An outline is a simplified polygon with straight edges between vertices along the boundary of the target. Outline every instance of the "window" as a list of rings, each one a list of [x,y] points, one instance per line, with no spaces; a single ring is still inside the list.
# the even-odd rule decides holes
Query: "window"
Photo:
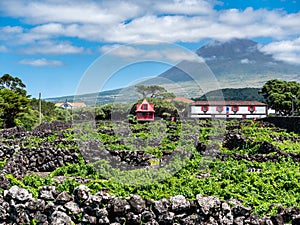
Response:
[[[148,110],[148,105],[146,104],[142,104],[142,108],[141,106],[142,110]]]
[[[248,112],[249,110],[252,114],[256,109],[256,107],[252,105],[250,106],[248,106]]]
[[[239,107],[237,106],[232,106],[232,108],[231,108],[234,113],[236,113],[239,109]]]
[[[205,105],[201,107],[203,112],[207,112],[209,110],[209,106]]]
[[[220,114],[222,112],[224,107],[222,106],[216,106],[216,112],[217,110]]]

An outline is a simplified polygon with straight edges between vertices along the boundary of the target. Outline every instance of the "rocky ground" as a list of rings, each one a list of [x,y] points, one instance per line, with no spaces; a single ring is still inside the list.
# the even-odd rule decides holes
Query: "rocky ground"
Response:
[[[278,206],[278,214],[274,216],[261,218],[256,215],[251,214],[251,208],[243,206],[241,202],[233,199],[226,202],[219,199],[217,197],[196,195],[196,200],[187,200],[184,196],[180,195],[174,196],[169,199],[163,199],[156,201],[143,199],[139,196],[135,195],[125,198],[118,197],[111,195],[106,191],[101,191],[93,195],[91,194],[86,186],[80,186],[75,189],[73,194],[71,195],[66,192],[59,192],[52,186],[46,186],[39,189],[39,198],[33,198],[31,193],[26,190],[16,186],[13,186],[0,195],[0,224],[40,224],[64,225],[78,224],[109,224],[113,225],[130,224],[134,225],[145,224],[149,225],[168,224],[190,224],[217,225],[221,224],[232,225],[257,225],[261,224],[272,225],[282,225],[286,222],[291,221],[293,225],[298,225],[300,222],[300,211],[297,207],[286,209]]]
[[[0,131],[0,136],[2,140],[0,144],[0,160],[8,159],[0,174],[0,186],[2,190],[0,197],[0,224],[51,224],[55,225],[68,224],[146,224],[193,224],[216,225],[224,224],[231,225],[282,225],[288,223],[295,225],[300,225],[300,209],[296,207],[286,209],[278,205],[274,205],[278,212],[275,216],[267,216],[260,218],[252,212],[252,208],[243,206],[240,201],[233,199],[224,201],[212,196],[195,196],[195,200],[189,200],[180,195],[156,201],[143,199],[137,195],[124,198],[111,195],[108,190],[103,190],[95,194],[91,194],[88,188],[82,185],[74,189],[74,193],[60,192],[53,186],[44,186],[39,189],[38,197],[34,198],[30,192],[18,186],[11,186],[9,180],[3,175],[11,174],[20,179],[27,173],[51,172],[56,168],[65,164],[78,162],[78,151],[71,151],[56,146],[60,143],[73,145],[73,142],[60,137],[52,143],[44,142],[37,147],[23,147],[18,144],[28,136],[43,138],[50,136],[55,132],[70,128],[70,124],[59,122],[53,123],[45,123],[29,132],[21,127],[12,128]],[[232,154],[237,160],[242,159],[260,161],[277,161],[281,156],[292,157],[294,161],[299,162],[299,154],[284,152],[268,143],[261,143],[261,147],[258,154],[252,156],[240,154]],[[152,156],[139,152],[129,152],[114,151],[107,154],[115,156],[117,161],[128,161],[132,163],[147,165]],[[229,150],[252,142],[233,131],[229,131],[225,138],[224,143]],[[198,142],[197,150],[203,154],[216,154],[218,158],[225,160],[229,155],[222,153],[217,149],[208,152],[208,146]],[[88,143],[89,147],[96,143]],[[270,156],[270,152],[277,153]]]

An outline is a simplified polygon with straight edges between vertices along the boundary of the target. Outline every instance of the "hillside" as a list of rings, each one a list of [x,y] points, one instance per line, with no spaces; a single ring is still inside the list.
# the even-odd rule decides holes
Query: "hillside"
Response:
[[[265,76],[269,78],[276,77],[297,78],[295,75],[299,75],[300,66],[293,65],[280,61],[274,59],[272,55],[268,55],[260,51],[262,46],[256,42],[246,39],[233,39],[225,42],[211,41],[196,51],[197,55],[205,60],[205,63],[216,77],[218,79],[223,81],[226,77],[226,85],[233,84],[237,78],[247,81],[251,81],[252,79],[253,84],[257,84],[257,80],[261,81],[261,78]],[[175,82],[181,82],[188,81],[191,79],[188,75],[178,68],[190,68],[191,72],[197,66],[194,62],[182,61],[176,66],[164,72],[159,76]],[[240,85],[242,88],[245,83],[241,81]]]
[[[226,89],[221,89],[223,96],[219,96],[220,91],[219,90],[211,91],[207,93],[199,98],[192,99],[196,101],[199,100],[208,100],[206,99],[213,100],[224,100],[228,101],[231,100],[250,101],[256,101],[263,102],[265,101],[264,97],[260,94],[257,92],[261,89],[257,88],[240,88],[236,89],[232,88],[224,88]]]
[[[264,85],[266,81],[273,79],[291,80],[300,81],[300,66],[288,64],[282,61],[275,60],[272,55],[267,55],[260,50],[262,45],[251,40],[245,39],[234,39],[226,42],[212,41],[203,46],[196,51],[197,55],[205,61],[198,63],[191,61],[180,61],[177,65],[172,67],[158,76],[138,84],[151,85],[161,85],[171,92],[178,96],[189,98],[199,98],[206,93],[218,89],[243,88],[249,87],[260,88]],[[136,100],[139,97],[131,86],[125,88],[80,96],[76,96],[76,101],[82,101],[89,105],[109,103],[115,101],[128,102]],[[59,101],[72,100],[74,96],[67,96],[65,97],[45,99],[48,101],[55,102]],[[261,98],[255,94],[250,93],[250,97]]]

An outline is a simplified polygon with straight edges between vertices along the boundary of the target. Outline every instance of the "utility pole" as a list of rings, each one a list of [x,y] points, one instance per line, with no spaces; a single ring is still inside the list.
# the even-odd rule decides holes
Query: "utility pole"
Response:
[[[39,93],[39,124],[41,124],[42,120],[41,106],[41,93]]]

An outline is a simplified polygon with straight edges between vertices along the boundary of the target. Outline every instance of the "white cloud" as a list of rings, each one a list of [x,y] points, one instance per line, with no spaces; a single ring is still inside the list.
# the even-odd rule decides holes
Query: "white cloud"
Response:
[[[0,45],[0,52],[8,52],[8,50],[6,46]]]
[[[135,46],[115,45],[105,45],[100,48],[100,52],[113,56],[119,57],[122,58],[134,58],[138,60],[151,60],[155,61],[166,60],[173,62],[179,62],[183,60],[194,61],[201,61],[201,58],[194,53],[185,49],[181,49],[178,47],[171,48],[166,47],[166,48],[162,47],[161,49],[156,49],[146,48],[148,49],[143,48],[139,48]]]
[[[209,38],[219,40],[226,40],[232,38],[244,38],[267,37],[279,41],[299,37],[300,13],[287,13],[282,10],[273,10],[246,8],[245,10],[229,9],[217,11],[213,8],[217,1],[201,0],[169,0],[153,2],[149,0],[139,1],[132,0],[122,1],[107,1],[79,0],[75,2],[70,0],[46,0],[42,1],[34,0],[23,1],[19,0],[12,1],[8,0],[1,0],[0,5],[0,12],[5,16],[11,16],[30,24],[29,28],[17,26],[8,26],[0,28],[0,40],[4,40],[6,45],[33,45],[28,48],[22,50],[26,53],[33,54],[37,53],[46,54],[72,54],[83,53],[84,49],[68,42],[60,42],[66,38],[75,38],[89,41],[107,43],[129,43],[153,40],[169,42],[197,42]],[[132,49],[127,49],[128,53],[122,52],[122,54],[140,54]]]
[[[33,0],[28,1],[18,0],[11,1],[9,0],[2,0],[0,4],[2,10],[6,15],[23,18],[27,22],[33,24],[49,23],[53,22],[64,23],[80,23],[84,24],[86,23],[109,24],[122,21],[127,18],[139,14],[140,9],[137,5],[129,2],[121,1],[115,1],[113,4],[106,1],[97,2],[89,0],[77,0],[76,2],[69,0],[58,1],[48,0],[43,1]]]
[[[145,53],[143,50],[135,48],[130,46],[116,45],[110,45],[112,46],[107,45],[102,47],[101,46],[100,51],[103,53],[107,53],[107,54],[124,58],[127,57],[135,57],[140,56]]]
[[[262,47],[261,50],[262,51],[268,54],[272,54],[275,59],[278,60],[287,62],[293,64],[300,64],[300,37],[296,39],[287,41],[283,41],[275,42],[269,44]]]
[[[198,15],[201,14],[209,14],[213,12],[212,4],[207,1],[201,0],[175,0],[173,1],[156,1],[156,4],[154,5],[154,9],[158,10],[158,12],[174,14]]]
[[[55,55],[70,54],[76,54],[85,52],[83,47],[77,47],[68,42],[61,42],[57,43],[49,41],[42,41],[37,44],[29,48],[23,49],[23,52],[27,54],[51,54]]]
[[[250,64],[255,62],[251,60],[250,60],[247,58],[243,59],[241,59],[240,62],[242,64]]]
[[[64,64],[60,61],[54,60],[48,60],[44,58],[39,58],[41,59],[24,59],[18,62],[21,63],[19,64],[34,66],[61,66]]]

